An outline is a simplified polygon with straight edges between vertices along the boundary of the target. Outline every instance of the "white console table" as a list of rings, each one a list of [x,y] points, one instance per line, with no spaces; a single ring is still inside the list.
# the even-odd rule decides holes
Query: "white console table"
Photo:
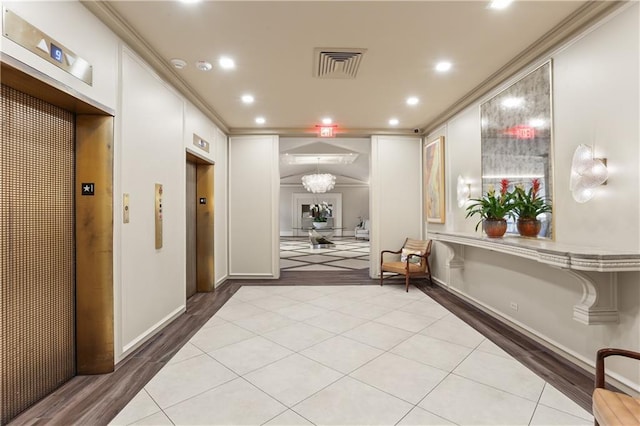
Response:
[[[567,245],[544,239],[532,239],[508,235],[502,238],[489,238],[470,233],[454,232],[428,232],[428,238],[441,243],[449,249],[449,257],[446,262],[447,269],[459,269],[464,267],[464,259],[455,246],[468,246],[512,255],[528,259],[562,269],[575,278],[581,283],[583,292],[581,300],[573,307],[573,319],[587,325],[619,322],[617,298],[617,272],[640,271],[640,253],[625,252]]]

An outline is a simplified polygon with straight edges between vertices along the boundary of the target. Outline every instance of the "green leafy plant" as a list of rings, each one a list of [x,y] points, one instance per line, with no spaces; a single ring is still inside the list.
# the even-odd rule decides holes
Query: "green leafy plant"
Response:
[[[313,218],[313,222],[327,222],[329,216],[331,217],[332,212],[327,202],[323,202],[319,204],[314,204],[310,206],[311,208],[311,214]]]
[[[543,198],[539,197],[540,187],[540,182],[537,178],[531,180],[531,186],[527,192],[522,184],[517,184],[513,193],[513,212],[517,215],[519,219],[536,219],[538,215],[552,211],[552,206]]]
[[[513,212],[514,206],[513,202],[514,194],[508,191],[509,182],[508,179],[502,179],[500,191],[498,193],[491,184],[485,196],[475,199],[471,199],[471,203],[466,209],[467,211],[466,218],[476,215],[480,215],[480,219],[476,225],[476,231],[481,222],[486,219],[491,220],[499,220],[503,219],[507,216],[513,217]]]

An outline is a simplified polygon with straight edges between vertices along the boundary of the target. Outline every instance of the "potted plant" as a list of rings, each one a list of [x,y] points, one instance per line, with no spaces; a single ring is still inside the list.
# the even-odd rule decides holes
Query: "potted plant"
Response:
[[[312,220],[314,228],[319,229],[326,228],[328,224],[328,219],[331,215],[331,210],[329,206],[325,201],[319,204],[315,204],[311,205],[311,213],[313,218]]]
[[[531,180],[531,186],[528,191],[525,190],[524,185],[520,184],[516,185],[513,195],[513,213],[518,216],[517,224],[517,228],[521,236],[530,237],[536,237],[540,231],[541,227],[541,223],[538,217],[540,214],[551,212],[552,206],[543,198],[539,196],[540,188],[540,183],[539,179],[535,178]]]
[[[499,193],[496,192],[494,187],[491,184],[485,196],[477,199],[471,199],[471,203],[466,209],[467,211],[466,218],[470,217],[474,215],[479,215],[480,219],[476,225],[476,231],[481,222],[483,224],[483,228],[488,237],[493,238],[502,237],[506,231],[507,227],[506,216],[513,216],[512,210],[513,208],[513,193],[508,191],[509,181],[506,179],[502,179]]]

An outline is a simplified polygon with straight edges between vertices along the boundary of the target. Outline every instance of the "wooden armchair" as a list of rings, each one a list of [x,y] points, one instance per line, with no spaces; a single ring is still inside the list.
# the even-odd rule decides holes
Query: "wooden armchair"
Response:
[[[592,408],[594,419],[594,424],[603,426],[614,425],[640,425],[640,399],[634,398],[623,393],[615,392],[605,389],[605,370],[604,359],[609,356],[616,355],[640,360],[640,353],[619,349],[605,348],[597,352],[596,366],[595,387],[592,400]]]
[[[401,249],[397,251],[383,250],[380,255],[380,285],[383,286],[384,272],[391,272],[405,276],[406,290],[408,292],[410,278],[418,276],[428,276],[430,284],[432,283],[431,272],[428,260],[431,250],[432,240],[416,240],[407,238],[404,243]],[[384,253],[401,254],[401,261],[396,261],[384,262]]]

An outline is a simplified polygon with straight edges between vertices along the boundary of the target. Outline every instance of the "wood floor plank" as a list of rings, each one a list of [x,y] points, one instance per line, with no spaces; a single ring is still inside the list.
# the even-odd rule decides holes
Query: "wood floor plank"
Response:
[[[301,285],[308,286],[331,285],[379,285],[379,280],[368,277],[368,270],[326,271],[321,272],[283,271],[279,280],[260,279],[256,280],[228,280],[211,293],[198,293],[188,300],[186,312],[179,317],[116,366],[114,373],[104,375],[75,377],[53,393],[22,413],[13,420],[12,425],[77,424],[106,425],[118,413],[198,330],[243,286],[280,286]],[[562,392],[591,413],[591,396],[593,389],[593,375],[558,356],[538,343],[504,324],[453,294],[437,286],[425,285],[425,280],[416,280],[417,287]],[[404,278],[394,281],[393,277],[384,283],[404,284]]]

